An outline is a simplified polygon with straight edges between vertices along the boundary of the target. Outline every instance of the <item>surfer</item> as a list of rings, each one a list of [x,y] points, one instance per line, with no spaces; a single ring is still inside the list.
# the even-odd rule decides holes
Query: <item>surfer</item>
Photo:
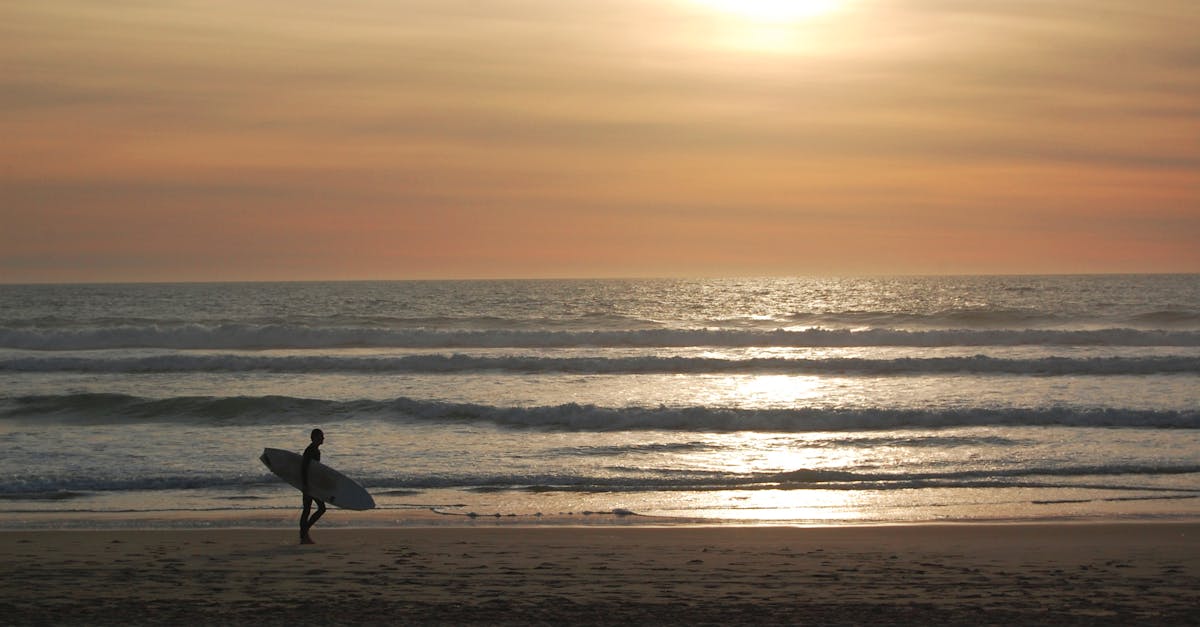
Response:
[[[301,477],[303,497],[303,509],[300,521],[300,544],[315,544],[309,535],[309,529],[319,520],[326,510],[325,504],[322,500],[312,497],[308,490],[308,470],[311,462],[320,460],[320,446],[324,440],[322,429],[313,429],[311,433],[311,443],[304,451],[301,464]],[[311,507],[314,500],[317,505],[317,511],[310,516]]]

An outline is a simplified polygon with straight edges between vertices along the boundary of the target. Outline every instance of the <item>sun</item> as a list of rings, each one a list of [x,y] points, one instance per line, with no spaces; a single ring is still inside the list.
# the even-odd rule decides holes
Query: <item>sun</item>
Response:
[[[839,7],[841,0],[692,0],[696,3],[724,13],[759,22],[770,23],[785,23],[794,22],[826,14],[833,11]]]
[[[708,24],[697,35],[697,41],[702,41],[706,47],[762,54],[777,54],[814,53],[820,51],[828,41],[827,27],[833,23],[834,15],[846,12],[853,0],[678,0],[706,13],[708,18],[700,22]]]

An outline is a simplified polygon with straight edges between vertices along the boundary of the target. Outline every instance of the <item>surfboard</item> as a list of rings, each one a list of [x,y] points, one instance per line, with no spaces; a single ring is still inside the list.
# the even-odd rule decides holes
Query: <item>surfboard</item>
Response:
[[[340,508],[354,510],[367,510],[375,507],[375,502],[371,496],[363,487],[339,472],[314,460],[308,467],[309,493],[313,497]],[[298,490],[302,490],[301,471],[302,455],[283,449],[265,448],[259,459],[271,472]]]

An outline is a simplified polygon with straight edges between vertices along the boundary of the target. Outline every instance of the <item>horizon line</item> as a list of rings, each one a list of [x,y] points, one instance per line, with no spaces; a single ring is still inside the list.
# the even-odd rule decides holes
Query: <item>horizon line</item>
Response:
[[[1181,276],[1200,275],[1200,271],[1181,271],[1143,272],[1129,271],[1125,272],[1000,272],[971,273],[967,272],[927,273],[832,273],[693,275],[600,276],[500,277],[386,278],[296,279],[191,279],[169,280],[112,280],[82,281],[70,280],[56,281],[0,282],[0,287],[41,286],[129,285],[309,284],[332,283],[349,283],[518,282],[615,281],[672,281],[794,279],[869,279],[876,278],[1001,277],[1064,277]]]

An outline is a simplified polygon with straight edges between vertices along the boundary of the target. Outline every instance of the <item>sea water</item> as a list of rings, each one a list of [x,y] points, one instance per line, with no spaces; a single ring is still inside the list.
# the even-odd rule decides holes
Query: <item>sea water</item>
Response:
[[[1200,275],[1062,276],[66,285],[0,285],[0,527],[129,524],[168,520],[191,524],[292,524],[300,497],[256,461],[262,447],[303,449],[313,426],[326,431],[322,460],[360,481],[376,498],[379,512],[330,515],[327,524],[477,524],[484,521],[770,522],[831,524],[955,520],[1196,519],[1200,514]]]

